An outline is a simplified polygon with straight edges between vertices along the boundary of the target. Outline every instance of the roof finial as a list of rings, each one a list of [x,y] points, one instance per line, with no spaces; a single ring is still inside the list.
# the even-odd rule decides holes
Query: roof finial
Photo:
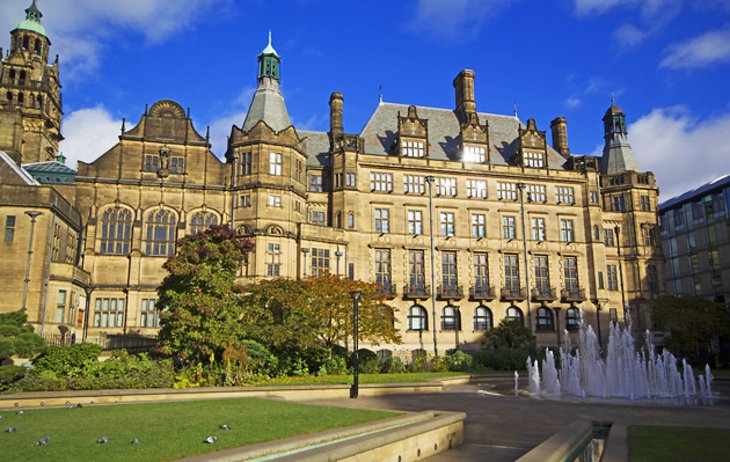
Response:
[[[615,99],[613,91],[611,94],[611,102],[613,106],[615,103]]]
[[[27,20],[31,20],[40,23],[42,16],[43,16],[36,4],[36,0],[33,0],[31,5],[25,10]]]
[[[272,32],[270,28],[268,31],[268,45],[271,46],[272,46]]]
[[[518,108],[516,100],[514,100],[513,111],[514,116],[517,120],[518,118]]]
[[[123,118],[121,128],[121,134],[123,134],[125,133],[126,119],[127,118]]]
[[[379,105],[382,105],[383,103],[383,99],[382,84],[380,84],[379,87]]]

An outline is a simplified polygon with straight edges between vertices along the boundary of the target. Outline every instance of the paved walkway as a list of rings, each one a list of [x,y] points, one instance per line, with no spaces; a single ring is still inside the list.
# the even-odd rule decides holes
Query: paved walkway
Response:
[[[513,461],[558,431],[561,427],[581,418],[597,421],[658,425],[675,425],[730,428],[730,398],[719,399],[713,406],[650,406],[637,403],[615,404],[539,400],[523,397],[485,395],[478,393],[480,385],[460,385],[447,387],[444,392],[436,394],[393,395],[375,398],[344,399],[321,401],[316,403],[353,407],[417,411],[433,409],[466,412],[468,416],[465,426],[464,444],[443,454],[429,458],[428,462],[465,461]],[[724,396],[730,397],[729,387],[725,384]]]

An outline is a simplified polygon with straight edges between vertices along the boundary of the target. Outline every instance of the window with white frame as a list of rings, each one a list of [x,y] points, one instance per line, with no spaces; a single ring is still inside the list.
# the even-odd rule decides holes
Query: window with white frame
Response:
[[[149,213],[147,217],[146,228],[146,254],[153,256],[169,256],[174,254],[175,248],[177,223],[175,213],[161,209]]]
[[[347,172],[345,175],[345,186],[348,187],[356,187],[356,174],[352,172]]]
[[[442,178],[436,177],[436,195],[441,196],[457,196],[456,183],[456,178]]]
[[[536,152],[531,152],[527,151],[529,152],[524,152],[524,166],[528,167],[539,168],[544,168],[544,154]]]
[[[545,217],[533,217],[531,221],[532,221],[532,239],[536,241],[546,241],[546,234]]]
[[[325,212],[323,211],[311,211],[310,216],[310,223],[319,226],[325,226]]]
[[[311,259],[311,266],[312,276],[317,276],[322,275],[329,272],[330,266],[330,254],[329,249],[324,249],[312,248],[311,251],[312,256]]]
[[[455,232],[455,220],[453,212],[440,212],[441,235],[446,236],[453,236]]]
[[[95,298],[94,323],[94,327],[124,327],[124,312],[125,298]]]
[[[407,157],[413,157],[420,158],[424,157],[425,152],[424,145],[423,141],[402,141],[403,151],[403,155]]]
[[[516,238],[516,221],[514,216],[506,215],[502,217],[502,229],[503,233],[502,234],[504,239],[512,240]]]
[[[269,195],[268,200],[268,205],[271,207],[281,207],[281,196],[279,195]]]
[[[320,174],[310,174],[310,179],[309,192],[323,192],[323,176]]]
[[[242,207],[251,207],[251,196],[250,194],[240,195],[240,201],[239,206]]]
[[[282,158],[282,153],[270,153],[269,160],[269,174],[271,175],[282,176],[282,167],[283,163]]]
[[[372,191],[389,192],[393,191],[393,176],[391,173],[371,172],[370,177],[370,186]]]
[[[57,296],[56,310],[55,323],[62,323],[64,318],[64,314],[66,306],[67,292],[66,290],[59,290]]]
[[[574,242],[574,221],[569,219],[560,219],[561,233],[561,238],[562,242],[569,243]]]
[[[473,198],[471,197],[485,198],[488,196],[487,189],[487,181],[485,180],[467,179],[467,193],[468,197]]]
[[[218,224],[217,217],[214,213],[210,212],[197,212],[192,215],[190,222],[190,234],[196,234],[204,231],[208,229],[212,226]]]
[[[415,235],[419,235],[423,234],[422,211],[418,210],[408,210],[407,214],[408,224],[408,234]]]
[[[485,147],[481,146],[464,146],[463,161],[469,163],[484,163],[486,160],[486,151]]]
[[[546,202],[546,189],[545,185],[531,184],[526,184],[526,200],[533,202]]]
[[[409,194],[425,194],[425,176],[404,175],[404,193]]]
[[[389,209],[381,208],[376,208],[374,211],[374,220],[375,232],[380,233],[389,233]]]
[[[280,244],[278,243],[269,243],[268,246],[268,253],[273,254],[280,254]]]
[[[497,198],[500,200],[517,200],[517,184],[515,183],[497,182]]]
[[[589,197],[590,203],[595,204],[597,204],[599,201],[599,197],[598,192],[594,191],[590,191],[589,193]]]
[[[575,195],[573,187],[557,186],[555,188],[556,203],[575,204]]]
[[[268,263],[267,266],[267,276],[273,277],[277,277],[280,276],[280,268],[281,264],[279,263]]]
[[[486,237],[486,214],[471,214],[472,221],[472,237],[478,238],[482,238]]]
[[[140,317],[140,327],[149,328],[154,328],[159,327],[159,318],[158,313],[155,306],[156,302],[156,299],[143,298],[141,302]]]

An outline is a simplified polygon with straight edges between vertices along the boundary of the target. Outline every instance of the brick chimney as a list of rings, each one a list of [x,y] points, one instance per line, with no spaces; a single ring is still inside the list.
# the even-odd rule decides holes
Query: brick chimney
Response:
[[[476,107],[474,93],[474,82],[475,74],[473,70],[466,69],[461,71],[453,81],[453,85],[455,89],[456,103],[456,112],[460,121],[463,121],[467,120],[467,115],[476,113]]]
[[[566,157],[570,155],[570,150],[568,145],[567,130],[567,118],[560,116],[551,121],[552,143],[553,148],[561,154]]]
[[[333,92],[330,97],[329,103],[330,105],[330,132],[332,136],[344,133],[343,116],[343,106],[344,98],[341,92]]]

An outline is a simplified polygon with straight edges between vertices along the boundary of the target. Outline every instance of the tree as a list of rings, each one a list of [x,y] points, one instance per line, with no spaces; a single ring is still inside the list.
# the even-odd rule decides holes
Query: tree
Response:
[[[3,360],[15,355],[25,357],[29,357],[44,351],[46,347],[45,341],[39,336],[35,334],[33,326],[27,322],[27,315],[22,311],[17,311],[0,314],[0,364]]]
[[[163,351],[177,356],[184,361],[202,361],[213,355],[220,357],[226,348],[240,346],[242,341],[248,337],[247,326],[255,325],[255,315],[249,310],[243,310],[242,292],[235,282],[236,274],[247,254],[253,247],[250,241],[238,235],[226,225],[222,226],[215,225],[206,231],[185,237],[179,241],[176,254],[168,259],[163,266],[168,272],[158,289],[161,327],[158,338]]]
[[[497,327],[492,329],[484,334],[483,345],[487,348],[495,349],[504,348],[535,350],[536,339],[532,333],[517,320],[504,318]]]
[[[654,320],[658,329],[671,332],[671,336],[665,340],[665,345],[675,354],[697,359],[704,355],[712,355],[716,353],[715,348],[718,337],[730,334],[730,311],[722,304],[711,302],[700,298],[663,296],[656,300]]]
[[[351,337],[353,333],[353,302],[350,293],[358,290],[361,294],[359,301],[359,338],[377,345],[382,342],[400,342],[400,335],[394,325],[394,310],[386,302],[385,298],[377,293],[378,285],[328,274],[297,280],[279,279],[264,281],[246,288],[249,295],[250,304],[263,305],[268,313],[268,320],[272,323],[265,331],[268,342],[273,342],[274,346],[295,346],[308,347],[325,346],[331,350],[334,346],[345,342],[346,337]]]

